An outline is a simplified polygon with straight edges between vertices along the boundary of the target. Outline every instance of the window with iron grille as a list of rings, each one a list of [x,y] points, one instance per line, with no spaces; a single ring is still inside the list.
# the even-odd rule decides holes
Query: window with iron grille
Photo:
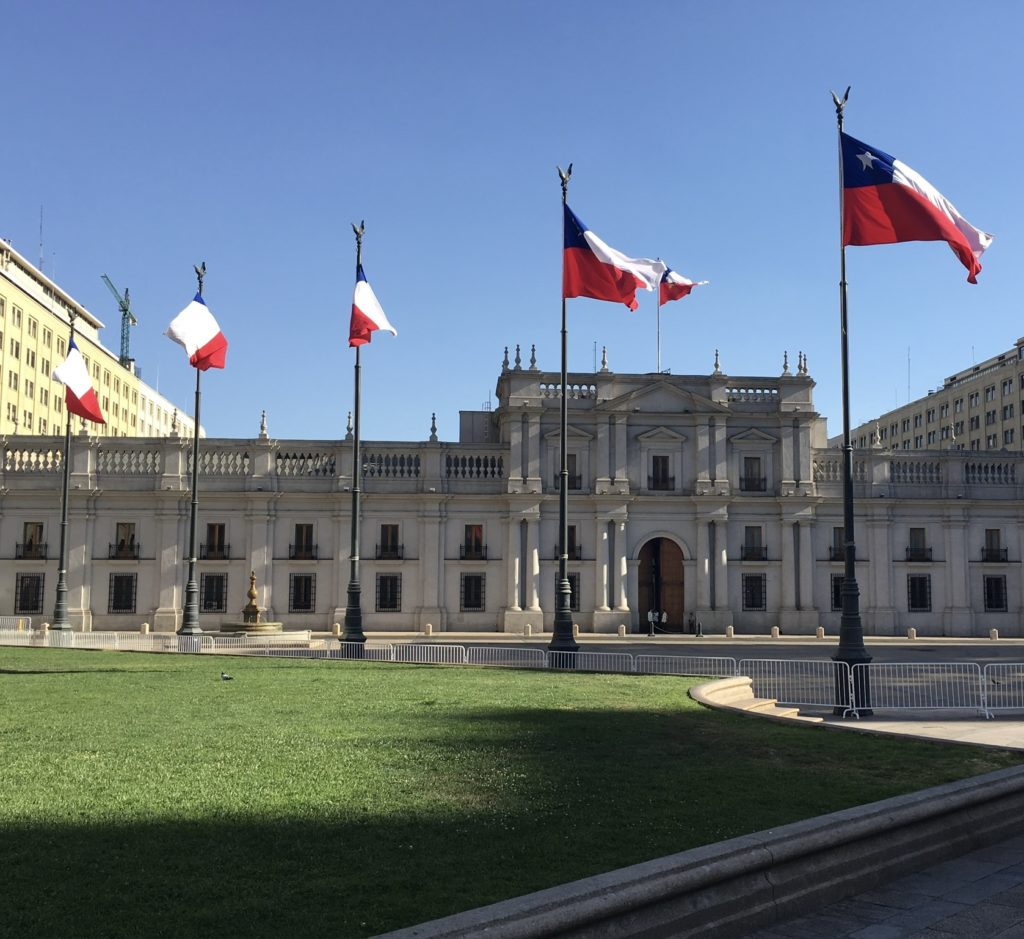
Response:
[[[1004,575],[985,575],[984,580],[984,607],[986,612],[1007,612],[1006,579]]]
[[[376,574],[376,603],[375,608],[377,612],[401,612],[401,574]]]
[[[314,612],[315,606],[315,596],[316,574],[289,574],[289,613]]]
[[[743,574],[742,579],[743,611],[762,611],[766,609],[766,574]]]
[[[201,573],[200,578],[200,611],[206,613],[223,613],[227,611],[227,581],[228,575],[224,573]]]
[[[577,572],[567,574],[570,587],[570,610],[577,612],[580,610],[580,574]]]
[[[481,611],[485,609],[485,574],[462,574],[460,578],[460,610],[465,611]]]
[[[15,608],[14,612],[29,614],[36,613],[41,614],[43,610],[43,598],[44,574],[20,573],[16,575]]]
[[[136,597],[137,577],[136,573],[111,573],[109,582],[108,613],[136,613]]]
[[[844,581],[844,575],[840,574],[831,574],[831,607],[832,611],[842,611],[842,589]]]
[[[907,579],[908,595],[908,612],[931,612],[931,594],[930,575],[908,575]]]

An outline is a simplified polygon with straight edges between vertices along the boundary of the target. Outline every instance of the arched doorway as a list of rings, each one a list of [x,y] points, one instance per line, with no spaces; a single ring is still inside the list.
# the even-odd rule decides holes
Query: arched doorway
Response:
[[[682,551],[675,542],[667,538],[657,537],[643,545],[639,555],[638,593],[639,632],[646,632],[648,627],[647,613],[652,610],[662,610],[667,616],[667,621],[660,625],[660,629],[673,632],[683,632],[685,628],[684,613],[684,572]]]

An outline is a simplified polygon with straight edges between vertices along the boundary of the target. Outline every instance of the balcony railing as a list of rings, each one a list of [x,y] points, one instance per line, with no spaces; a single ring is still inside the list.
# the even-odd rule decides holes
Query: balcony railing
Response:
[[[906,549],[906,560],[910,562],[927,562],[932,561],[932,548],[928,547],[914,547],[908,546]]]
[[[834,545],[829,547],[829,561],[845,561],[845,557],[846,553],[845,549],[845,545]]]
[[[375,545],[375,556],[377,560],[400,560],[404,559],[404,545],[397,545],[390,544],[386,545]]]
[[[487,560],[487,545],[463,544],[460,547],[460,560]]]
[[[648,489],[654,491],[674,491],[675,487],[675,480],[674,476],[658,476],[648,475]]]
[[[288,556],[290,560],[318,560],[318,545],[314,544],[300,544],[298,545],[290,544]]]
[[[568,488],[570,491],[582,489],[582,475],[580,474],[573,475],[569,473],[568,478]],[[556,474],[554,480],[554,489],[559,492],[560,489],[560,474]]]
[[[582,550],[580,545],[569,545],[567,548],[567,558],[570,560],[582,560]],[[560,557],[559,547],[556,545],[553,550],[552,554],[552,558],[556,560]]]
[[[222,544],[200,544],[200,560],[230,560],[230,545]]]
[[[739,481],[739,485],[740,491],[758,492],[762,492],[766,491],[766,477],[756,477],[742,476]]]
[[[767,550],[766,546],[754,545],[741,545],[741,560],[748,561],[763,561],[767,560]]]
[[[125,543],[121,542],[116,544],[110,543],[108,549],[108,559],[125,559],[129,560],[138,559],[140,555],[140,545],[137,543]]]
[[[983,547],[981,560],[984,562],[999,563],[1008,561],[1008,548]]]
[[[16,559],[30,559],[45,560],[47,557],[47,543],[16,543],[16,550],[15,555]]]

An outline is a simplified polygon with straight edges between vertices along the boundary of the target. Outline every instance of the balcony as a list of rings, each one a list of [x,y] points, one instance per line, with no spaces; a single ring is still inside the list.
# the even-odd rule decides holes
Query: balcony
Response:
[[[582,560],[582,550],[580,545],[570,545],[567,548],[567,558],[570,560]],[[553,560],[558,560],[560,556],[559,548],[557,544],[553,549],[552,556]]]
[[[982,562],[995,563],[1006,563],[1008,560],[1008,548],[983,547],[981,558]]]
[[[47,557],[47,543],[42,543],[31,542],[27,543],[16,543],[15,559],[22,559],[45,560]]]
[[[656,476],[648,475],[648,489],[654,491],[675,491],[675,476]]]
[[[375,545],[375,558],[378,560],[404,560],[404,545],[387,544],[388,545]]]
[[[582,489],[582,474],[571,475],[571,473],[568,477],[568,488],[570,491]],[[560,491],[560,474],[557,474],[554,479],[554,487],[555,491]]]
[[[746,561],[767,561],[767,550],[766,546],[756,545],[743,545],[741,548],[741,560]]]
[[[487,560],[487,545],[463,544],[460,547],[459,560]]]
[[[199,556],[200,560],[230,560],[230,545],[221,544],[201,544]]]
[[[126,543],[120,542],[117,544],[109,544],[108,549],[108,559],[131,560],[137,560],[140,555],[140,545],[134,542]]]
[[[740,491],[751,492],[765,492],[767,488],[766,483],[766,477],[754,477],[744,476],[739,478],[739,487]]]
[[[916,547],[908,546],[906,549],[906,560],[909,562],[928,562],[932,561],[932,548],[928,547]]]
[[[288,556],[289,560],[318,560],[318,546],[315,544],[308,544],[289,545],[289,551]]]

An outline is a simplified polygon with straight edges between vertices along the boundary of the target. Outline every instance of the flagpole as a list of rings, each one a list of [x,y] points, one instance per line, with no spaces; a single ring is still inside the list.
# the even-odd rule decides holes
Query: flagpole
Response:
[[[661,299],[660,281],[655,290],[657,306],[656,327],[656,370],[659,375],[661,371],[660,358],[660,319]]]
[[[67,596],[67,540],[70,462],[72,439],[72,413],[66,407],[66,422],[63,461],[63,475],[58,570],[53,620],[50,627],[51,631],[70,631],[72,627],[68,619]],[[68,348],[69,353],[74,339],[76,314],[73,309],[69,309],[70,333]]]
[[[852,669],[854,665],[870,663],[872,657],[865,648],[863,628],[859,608],[859,589],[856,581],[853,484],[853,454],[850,425],[848,351],[848,319],[846,265],[844,226],[844,182],[842,140],[845,107],[850,88],[841,99],[833,92],[838,127],[840,223],[840,311],[843,430],[844,575],[841,593],[842,606],[838,649],[832,660],[845,663]],[[855,690],[856,702],[848,702],[848,690],[843,687],[837,675],[837,702],[834,713],[841,715],[846,712],[847,707],[862,703],[866,706],[858,709],[859,713],[870,715],[867,678],[862,669],[856,673],[864,678]]]
[[[571,587],[567,575],[568,511],[567,428],[567,322],[564,283],[564,268],[565,262],[564,239],[565,211],[567,199],[567,190],[572,171],[571,162],[565,172],[558,168],[562,191],[563,261],[563,283],[561,307],[560,442],[559,505],[559,555],[558,578],[556,589],[556,605],[552,639],[548,647],[550,651],[576,652],[579,647],[574,638],[571,609]]]
[[[360,345],[356,345],[355,350],[352,495],[350,557],[350,579],[347,591],[347,604],[344,621],[344,629],[339,641],[343,643],[366,643],[366,637],[362,629],[361,592],[359,565],[360,505],[362,472],[360,438],[360,382],[361,378]],[[359,226],[352,225],[356,240],[356,278],[358,279],[361,261],[362,238],[366,225],[362,221]]]
[[[196,378],[194,416],[194,431],[192,453],[192,497],[191,501],[188,576],[185,589],[182,623],[177,635],[202,635],[202,630],[199,623],[199,593],[196,578],[196,544],[198,504],[199,432],[201,395],[200,382],[202,370],[196,367]],[[198,266],[194,267],[198,283],[198,298],[202,298],[206,265],[204,261]]]

